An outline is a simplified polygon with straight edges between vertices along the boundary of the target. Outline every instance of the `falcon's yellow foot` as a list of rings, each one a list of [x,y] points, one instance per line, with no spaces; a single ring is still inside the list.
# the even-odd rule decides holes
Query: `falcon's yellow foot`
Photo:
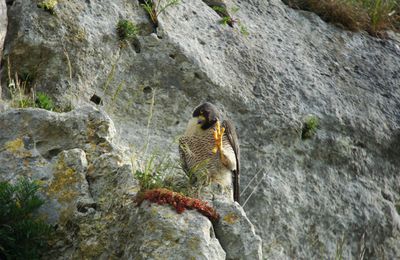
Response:
[[[222,145],[223,135],[225,131],[225,129],[223,126],[222,129],[218,120],[216,123],[215,129],[213,133],[215,142],[215,146],[212,151],[215,154],[219,151],[217,150],[221,151],[222,149]]]

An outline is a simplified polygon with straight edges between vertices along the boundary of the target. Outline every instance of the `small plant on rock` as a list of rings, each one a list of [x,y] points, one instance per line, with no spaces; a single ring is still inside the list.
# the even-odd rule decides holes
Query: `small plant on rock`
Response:
[[[35,94],[32,88],[28,87],[28,81],[23,81],[19,80],[17,73],[15,79],[10,81],[9,85],[9,89],[11,94],[12,104],[14,107],[23,108],[35,107],[44,109],[52,111],[55,108],[52,100],[47,94],[40,92],[37,93],[35,98]],[[26,93],[30,91],[30,93]]]
[[[137,35],[139,30],[138,29],[131,21],[125,19],[119,21],[116,28],[118,36],[120,41],[129,40],[130,40],[134,39]]]
[[[247,36],[245,37],[249,36],[249,31],[247,29],[245,25],[244,25],[240,22],[238,22],[240,30],[240,33],[245,36]]]
[[[52,111],[53,109],[54,111],[54,105],[52,99],[46,94],[42,92],[38,92],[36,96],[36,101],[35,99],[36,107]]]
[[[317,117],[313,115],[309,116],[308,116],[303,124],[302,135],[302,139],[308,139],[314,136],[316,132],[319,125],[319,121]]]
[[[158,157],[157,153],[153,153],[146,161],[144,167],[135,171],[134,175],[139,181],[142,190],[147,190],[157,188],[166,187],[164,181],[171,172],[177,168],[176,164],[170,158],[166,156],[162,157]]]
[[[28,93],[32,92],[31,81],[29,76],[25,77],[22,77],[25,79],[23,80],[22,81],[16,72],[14,78],[11,77],[10,69],[8,72],[9,74],[8,87],[10,94],[11,98],[12,106],[20,108],[25,108],[32,107],[36,104],[34,104],[33,93]]]
[[[235,22],[233,18],[232,19],[228,12],[226,7],[222,6],[212,6],[212,9],[216,12],[221,16],[221,20],[218,22],[223,25],[228,25],[232,27],[234,22]]]
[[[38,218],[34,215],[44,202],[36,194],[39,188],[39,185],[24,178],[22,178],[14,185],[7,182],[0,182],[0,259],[39,259],[40,253],[46,246],[48,237],[51,233],[51,227],[43,221]]]
[[[177,5],[179,4],[179,0],[166,0],[163,6],[162,3],[161,5],[162,0],[143,0],[145,1],[141,5],[145,10],[148,14],[155,27],[158,27],[158,16],[162,13],[168,8],[172,6]]]
[[[44,1],[39,2],[37,6],[50,13],[51,14],[55,14],[55,8],[58,3],[58,0],[44,0]]]
[[[28,73],[20,73],[23,75],[19,77],[19,73],[16,72],[14,77],[12,77],[10,61],[7,58],[8,86],[8,90],[10,95],[11,101],[11,106],[19,108],[26,108],[33,107],[45,109],[50,111],[63,112],[71,111],[72,107],[71,106],[67,107],[61,107],[55,106],[53,100],[46,94],[42,92],[35,93],[35,89],[34,78]]]

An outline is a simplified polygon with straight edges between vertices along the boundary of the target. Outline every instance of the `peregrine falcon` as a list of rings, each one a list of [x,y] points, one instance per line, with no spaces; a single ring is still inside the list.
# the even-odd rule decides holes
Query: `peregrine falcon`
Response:
[[[184,134],[179,140],[179,150],[182,161],[183,168],[187,173],[201,164],[205,162],[205,169],[210,183],[218,184],[228,194],[230,198],[239,203],[239,171],[240,167],[239,156],[239,147],[238,138],[233,123],[229,120],[225,120],[221,122],[221,115],[217,108],[210,103],[206,102],[195,109]]]

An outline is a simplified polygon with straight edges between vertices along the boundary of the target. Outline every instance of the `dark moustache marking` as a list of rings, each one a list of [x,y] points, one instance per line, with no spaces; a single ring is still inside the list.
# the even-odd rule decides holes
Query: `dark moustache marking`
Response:
[[[210,103],[206,102],[196,108],[193,113],[193,117],[197,117],[201,115],[205,117],[206,120],[201,127],[204,130],[208,129],[214,125],[220,117],[218,110],[215,106]]]

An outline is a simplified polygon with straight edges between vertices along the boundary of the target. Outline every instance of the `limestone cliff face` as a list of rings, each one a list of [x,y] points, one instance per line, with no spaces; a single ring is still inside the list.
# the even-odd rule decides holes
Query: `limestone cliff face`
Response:
[[[400,38],[392,32],[387,40],[373,38],[365,33],[348,32],[324,22],[314,14],[293,10],[277,0],[227,1],[228,8],[239,7],[232,17],[240,21],[232,27],[220,25],[218,14],[202,1],[182,0],[179,5],[167,9],[159,17],[159,25],[155,32],[146,14],[137,1],[112,0],[100,1],[59,1],[53,15],[37,7],[37,1],[15,0],[8,3],[8,27],[2,62],[3,98],[7,98],[5,60],[9,58],[12,70],[33,75],[33,83],[38,90],[52,94],[60,104],[72,102],[75,107],[87,103],[94,94],[102,98],[100,109],[106,112],[115,124],[115,144],[141,149],[144,137],[150,136],[151,149],[162,149],[177,157],[177,150],[173,141],[184,129],[193,107],[206,100],[215,103],[236,123],[242,148],[242,184],[243,188],[258,173],[242,197],[246,199],[257,187],[243,207],[263,241],[263,257],[269,259],[299,258],[310,259],[333,258],[340,247],[344,256],[355,257],[364,252],[366,257],[400,258],[400,219],[398,210],[400,197]],[[82,160],[82,153],[88,153],[85,147],[66,145],[59,151],[37,152],[43,157],[68,165],[68,158],[80,165],[77,171],[85,174],[85,165],[90,169],[90,161],[108,156],[97,154],[91,159]],[[139,26],[140,32],[136,40],[121,47],[115,28],[120,19],[129,19]],[[304,122],[309,114],[318,117],[319,127],[311,139],[301,139]],[[73,186],[82,191],[81,199],[87,201],[86,184]],[[216,252],[221,248],[212,238],[205,242]],[[2,145],[21,137],[2,137]],[[72,130],[64,131],[53,136],[68,136]],[[74,251],[82,245],[74,240]],[[154,107],[149,106],[154,98]],[[99,162],[99,167],[107,167]]]

